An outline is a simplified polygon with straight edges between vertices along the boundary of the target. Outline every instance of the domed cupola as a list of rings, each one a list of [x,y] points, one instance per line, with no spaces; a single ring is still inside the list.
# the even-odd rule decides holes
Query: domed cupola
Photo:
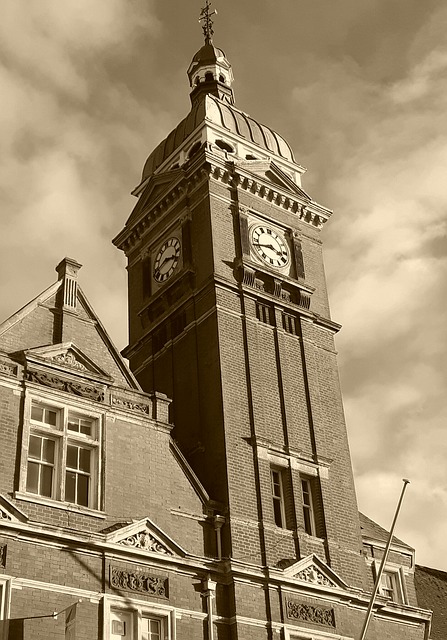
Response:
[[[212,38],[213,32],[213,23],[210,17],[217,12],[210,12],[211,1],[207,0],[205,8],[202,10],[200,20],[204,22],[202,26],[206,44],[195,54],[187,72],[192,90],[190,95],[192,104],[196,104],[205,94],[211,94],[230,104],[234,104],[234,96],[232,88],[233,77],[232,68],[223,51],[213,45]]]

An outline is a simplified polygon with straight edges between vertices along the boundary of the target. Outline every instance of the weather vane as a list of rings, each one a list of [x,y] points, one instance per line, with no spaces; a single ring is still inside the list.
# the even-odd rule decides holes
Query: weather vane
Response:
[[[211,2],[210,0],[206,0],[206,5],[201,11],[200,15],[199,22],[203,22],[202,26],[203,32],[205,39],[205,44],[210,44],[212,41],[212,37],[214,33],[213,26],[213,22],[211,18],[214,15],[218,15],[216,10],[210,12]]]

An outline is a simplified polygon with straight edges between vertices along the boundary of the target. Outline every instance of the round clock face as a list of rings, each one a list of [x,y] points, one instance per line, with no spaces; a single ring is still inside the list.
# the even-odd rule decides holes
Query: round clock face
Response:
[[[176,237],[172,237],[165,241],[157,253],[154,263],[153,274],[154,279],[158,282],[164,282],[169,279],[174,272],[178,264],[180,255],[181,246],[180,240]]]
[[[254,250],[259,257],[268,265],[276,267],[283,267],[287,265],[289,261],[289,251],[287,245],[278,233],[269,227],[260,225],[253,227],[251,234],[251,243]]]

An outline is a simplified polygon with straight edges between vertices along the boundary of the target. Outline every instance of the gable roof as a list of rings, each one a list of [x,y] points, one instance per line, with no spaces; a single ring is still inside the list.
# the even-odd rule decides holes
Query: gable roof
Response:
[[[45,357],[45,353],[53,346],[63,350],[62,345],[73,345],[84,364],[88,363],[92,371],[96,369],[97,373],[107,377],[117,385],[136,390],[142,390],[120,353],[114,344],[81,288],[76,284],[76,275],[64,275],[6,320],[0,324],[0,350],[11,356],[22,357],[24,352],[33,353]],[[72,288],[74,292],[74,306],[67,308],[64,299],[64,288],[69,277],[75,284]],[[71,260],[66,258],[59,264],[67,263]]]
[[[389,533],[388,531],[359,511],[360,524],[362,537],[371,539],[386,543],[388,541]],[[413,551],[413,547],[402,541],[393,535],[393,543]]]
[[[112,378],[71,341],[69,342],[43,346],[29,349],[24,351],[25,356],[27,361],[39,362],[60,368],[66,368],[73,372],[77,372],[81,374],[105,379],[110,382]]]

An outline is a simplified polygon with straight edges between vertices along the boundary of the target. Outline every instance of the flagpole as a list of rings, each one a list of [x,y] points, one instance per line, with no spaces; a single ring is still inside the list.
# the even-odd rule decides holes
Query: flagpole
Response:
[[[32,616],[16,618],[9,618],[9,621],[18,620],[30,620],[34,619],[53,618],[57,620],[57,617],[69,609],[73,606],[82,602],[82,599],[78,599],[76,602],[69,605],[63,609],[57,612],[55,610],[53,613],[44,615]]]
[[[401,506],[406,488],[410,481],[407,479],[403,479],[403,483],[404,483],[394,517],[390,530],[388,540],[377,575],[372,595],[369,604],[364,624],[361,633],[360,640],[365,640],[366,635],[372,614],[375,601],[378,591],[381,579],[385,566],[391,545],[394,530]]]

